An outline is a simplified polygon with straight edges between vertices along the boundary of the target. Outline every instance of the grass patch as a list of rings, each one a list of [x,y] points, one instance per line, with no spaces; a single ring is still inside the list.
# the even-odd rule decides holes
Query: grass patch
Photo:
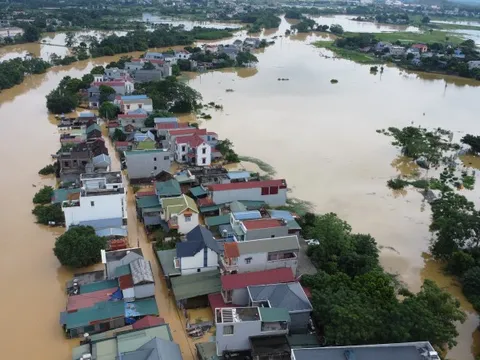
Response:
[[[309,202],[310,201],[301,200],[297,198],[291,198],[287,199],[287,205],[276,207],[273,209],[281,210],[285,210],[296,213],[300,216],[304,216],[307,212],[312,212],[314,209],[313,203]]]
[[[312,44],[319,48],[323,48],[327,49],[331,51],[336,55],[341,58],[347,59],[361,64],[377,64],[383,62],[368,54],[363,53],[358,51],[345,49],[336,47],[333,41],[318,41]]]
[[[480,25],[475,25],[455,24],[435,23],[431,23],[434,27],[438,29],[449,30],[475,30],[480,31]]]
[[[401,32],[383,33],[379,33],[371,34],[377,39],[381,41],[390,42],[396,42],[397,40],[403,43],[432,43],[437,42],[442,43],[446,41],[446,37],[448,37],[450,43],[458,44],[464,41],[460,36],[443,31],[428,31],[416,33],[414,32]],[[345,33],[346,36],[356,35],[356,33]]]
[[[256,164],[262,171],[266,173],[270,176],[274,176],[276,173],[275,169],[270,165],[259,159],[252,157],[244,156],[240,156],[239,159],[241,161],[250,162]]]

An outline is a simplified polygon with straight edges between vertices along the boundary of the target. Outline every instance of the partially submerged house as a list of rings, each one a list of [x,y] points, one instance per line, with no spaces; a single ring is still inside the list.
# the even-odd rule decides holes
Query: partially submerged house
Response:
[[[149,183],[157,175],[163,171],[169,171],[171,166],[171,153],[166,149],[154,149],[150,150],[141,150],[125,151],[125,156],[128,176],[130,180],[143,180]]]
[[[182,195],[178,197],[163,198],[160,200],[161,206],[161,219],[166,222],[169,230],[176,230],[180,233],[186,234],[195,228],[199,223],[199,210],[193,199],[185,195]]]

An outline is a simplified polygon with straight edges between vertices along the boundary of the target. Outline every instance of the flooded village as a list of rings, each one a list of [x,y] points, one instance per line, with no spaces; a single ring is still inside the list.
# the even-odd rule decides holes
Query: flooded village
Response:
[[[317,272],[306,253],[309,245],[301,235],[300,214],[290,208],[290,198],[308,201],[317,214],[333,212],[350,223],[356,233],[372,234],[379,244],[381,265],[416,293],[425,279],[432,279],[459,299],[468,319],[458,326],[458,345],[448,352],[448,359],[472,359],[478,343],[478,317],[453,278],[445,276],[439,264],[428,258],[430,212],[417,192],[395,192],[384,186],[387,179],[412,170],[387,141],[375,134],[375,129],[414,122],[423,126],[451,128],[457,135],[480,132],[475,116],[480,88],[474,80],[411,73],[387,66],[382,74],[371,74],[368,67],[345,60],[322,57],[312,43],[325,35],[312,33],[280,37],[290,25],[284,18],[276,32],[251,35],[241,30],[232,39],[196,44],[200,51],[225,55],[195,61],[186,49],[151,49],[144,53],[132,53],[124,69],[108,68],[97,74],[83,96],[86,101],[76,112],[55,117],[45,108],[45,97],[67,76],[79,79],[97,66],[104,66],[121,56],[90,59],[26,78],[25,82],[0,93],[0,116],[9,134],[19,134],[23,145],[14,144],[12,135],[0,142],[6,168],[18,169],[22,158],[21,171],[1,171],[2,201],[9,206],[2,219],[1,287],[11,289],[5,303],[11,310],[4,315],[11,328],[5,338],[5,351],[25,359],[50,351],[55,359],[115,359],[119,356],[155,356],[160,359],[277,358],[311,359],[321,355],[322,339],[312,320],[312,289],[300,283],[301,276]],[[145,95],[131,95],[144,81],[161,81],[172,74],[172,65],[190,63],[182,79],[202,95],[204,104],[211,102],[222,106],[205,106],[196,114],[155,116],[154,100]],[[52,251],[57,237],[78,226],[92,226],[97,237],[107,238],[106,247],[98,252],[101,263],[75,271],[60,265]],[[51,203],[61,208],[65,227],[36,224],[30,199],[45,185],[55,188]],[[255,65],[235,68],[218,66],[220,60],[234,59],[246,46],[259,60]],[[101,85],[115,89],[108,99],[119,110],[111,120],[99,116]],[[406,345],[402,352],[416,351],[435,359],[439,356],[428,342]],[[13,45],[12,53],[36,52],[48,57],[46,44]],[[38,169],[55,161],[57,176],[38,176]],[[257,158],[274,168],[268,175],[254,163]],[[233,164],[227,158],[232,147],[243,161]],[[27,334],[30,346],[18,347],[19,340]],[[266,48],[257,48],[261,39],[275,42]],[[336,86],[329,84],[332,76],[340,81]],[[2,56],[9,56],[7,47],[0,49]],[[479,198],[476,189],[467,198]],[[336,350],[343,356],[346,349]]]

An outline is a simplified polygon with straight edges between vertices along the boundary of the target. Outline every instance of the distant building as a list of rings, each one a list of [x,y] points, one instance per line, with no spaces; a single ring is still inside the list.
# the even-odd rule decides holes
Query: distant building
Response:
[[[468,63],[467,63],[470,70],[475,69],[480,69],[480,61],[478,60],[474,61],[468,61]]]
[[[416,49],[421,53],[427,52],[428,50],[428,46],[424,44],[415,44],[411,46],[412,49]]]

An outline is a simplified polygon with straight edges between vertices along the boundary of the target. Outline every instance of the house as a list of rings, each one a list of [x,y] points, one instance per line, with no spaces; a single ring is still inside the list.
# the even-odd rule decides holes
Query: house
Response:
[[[405,53],[405,48],[401,46],[395,46],[391,45],[393,46],[389,46],[389,54],[392,56],[403,56]]]
[[[247,171],[229,171],[227,174],[228,179],[230,183],[235,182],[244,182],[249,181],[249,180],[251,177],[251,173]]]
[[[119,329],[100,334],[89,336],[88,340],[81,345],[73,348],[72,355],[72,360],[114,360],[121,359],[164,360],[182,360],[181,352],[177,344],[173,342],[170,328],[168,324],[159,324],[142,328],[137,328],[136,325],[142,322],[146,319],[161,319],[157,317],[147,316],[131,324]]]
[[[453,54],[451,55],[455,58],[460,59],[465,59],[465,55],[462,51],[462,50],[458,48],[456,49],[455,49]]]
[[[159,198],[157,195],[153,194],[154,195],[140,196],[136,195],[136,203],[137,215],[141,220],[145,226],[160,225],[161,221],[160,215],[161,209]]]
[[[254,181],[225,184],[219,184],[209,185],[209,189],[210,195],[215,203],[219,204],[224,203],[229,203],[236,200],[240,201],[244,200],[263,201],[271,206],[282,206],[286,204],[287,196],[287,182],[283,179],[274,180]]]
[[[72,188],[68,189],[62,188],[58,188],[60,189],[56,189],[53,191],[53,195],[51,201],[52,204],[60,204],[64,201],[69,199],[73,197],[80,196],[78,195],[82,189],[78,188]]]
[[[162,209],[161,212],[161,219],[165,221],[170,230],[176,230],[180,233],[186,234],[195,228],[199,223],[199,211],[193,199],[185,195],[177,197],[163,198],[160,201]]]
[[[269,215],[273,219],[279,219],[284,221],[285,222],[288,229],[288,233],[291,235],[299,235],[302,229],[301,227],[296,220],[296,215],[291,215],[293,214],[288,211],[284,210],[268,210]]]
[[[82,124],[93,123],[97,123],[97,117],[94,113],[87,111],[83,111],[81,112],[80,112],[78,117],[77,117],[76,121]]]
[[[86,128],[86,135],[88,140],[102,137],[102,134],[100,126],[96,123],[94,123]]]
[[[148,98],[147,95],[125,95],[121,96],[116,96],[113,103],[119,107],[122,113],[127,113],[130,111],[134,111],[138,109],[142,109],[149,113],[153,111],[153,106],[152,99]]]
[[[255,49],[259,47],[260,45],[260,39],[258,38],[246,38],[243,43],[245,49],[246,48],[251,48]]]
[[[185,309],[201,307],[208,307],[208,295],[218,293],[221,289],[220,274],[218,270],[213,270],[182,276],[171,276],[169,280],[170,281],[173,294],[177,303],[180,308]]]
[[[111,163],[111,160],[109,156],[104,154],[100,154],[92,158],[92,163],[93,167],[96,172],[105,172],[109,171]]]
[[[231,218],[230,223],[232,230],[228,233],[228,237],[240,242],[261,239],[281,237],[289,235],[289,230],[287,226],[287,222],[282,219],[262,218],[259,211],[253,211],[237,212],[231,213]]]
[[[220,265],[223,274],[231,274],[261,271],[279,268],[289,268],[296,275],[298,263],[298,255],[300,247],[296,234],[273,239],[269,238],[242,242],[224,242],[224,252],[220,258]]]
[[[171,156],[168,149],[154,149],[152,150],[140,150],[126,151],[125,154],[127,170],[129,179],[146,179],[150,180],[163,171],[169,171],[171,166]]]
[[[410,47],[413,49],[417,49],[419,51],[417,52],[423,53],[428,51],[428,46],[424,44],[414,44]]]
[[[63,150],[62,148],[58,154],[58,162],[60,166],[60,180],[63,182],[77,182],[81,174],[85,172],[85,166],[89,163],[91,155],[90,151],[87,144],[83,143],[74,146],[68,150]]]
[[[105,81],[99,81],[97,79],[91,84],[91,88],[88,89],[89,97],[93,97],[99,94],[99,87],[102,85],[111,87],[115,90],[116,94],[125,95],[131,94],[135,90],[133,81],[121,79],[117,80]],[[96,89],[98,89],[98,93],[96,93]]]
[[[357,345],[343,346],[333,346],[309,348],[295,348],[291,350],[291,360],[309,360],[313,359],[318,360],[344,359],[367,360],[376,359],[381,360],[385,359],[418,360],[440,360],[440,357],[431,344],[426,341],[421,341],[417,342],[412,342],[388,344]]]
[[[180,50],[182,51],[175,51],[175,56],[177,59],[178,60],[186,60],[190,59],[191,55],[191,53],[185,50]]]
[[[175,138],[175,146],[174,157],[176,162],[183,163],[189,163],[193,165],[202,166],[209,166],[211,163],[211,147],[204,139],[197,135],[191,136],[180,136]]]
[[[187,234],[186,241],[177,243],[176,246],[176,256],[175,263],[180,270],[182,276],[197,273],[215,270],[218,270],[218,256],[220,252],[220,247],[210,231],[202,225],[198,225],[189,232]]]
[[[121,172],[112,172],[83,174],[80,176],[81,188],[78,199],[74,200],[67,200],[62,202],[62,209],[64,213],[67,231],[71,225],[88,225],[93,227],[97,230],[105,228],[121,227],[126,224],[127,219],[126,204],[126,190],[124,186]]]
[[[155,193],[158,198],[178,197],[182,195],[182,191],[181,190],[180,185],[177,180],[173,179],[169,179],[171,180],[163,181],[159,181],[155,182]]]
[[[135,129],[140,129],[145,128],[145,121],[148,115],[146,113],[144,114],[140,114],[128,113],[126,114],[119,114],[118,117],[121,126],[124,127],[128,125],[132,125]]]
[[[146,52],[144,59],[149,60],[155,60],[153,59],[159,60],[163,60],[164,58],[164,54],[156,52]]]
[[[225,54],[232,60],[236,60],[236,58],[238,54],[240,51],[237,47],[226,45],[228,46],[222,46],[219,50],[218,52],[221,54]]]
[[[131,150],[131,143],[127,141],[115,141],[114,145],[116,150],[122,152]]]
[[[295,281],[294,274],[290,268],[276,268],[274,269],[244,273],[231,274],[221,275],[221,282],[222,290],[221,292],[223,299],[226,304],[230,303],[237,304],[247,304],[249,297],[247,287],[255,285],[264,285],[282,283],[286,283]]]
[[[392,45],[392,44],[388,42],[384,42],[380,41],[375,46],[375,51],[378,52],[383,52],[385,48],[386,49],[389,49]]]
[[[297,333],[307,333],[311,314],[313,308],[305,292],[300,283],[296,282],[277,284],[268,285],[248,286],[249,301],[248,306],[262,306],[266,301],[271,308],[284,308],[288,310],[291,319],[290,328],[290,332]]]
[[[477,61],[468,61],[468,63],[467,63],[470,70],[475,69],[479,69],[480,67],[480,60],[475,60]]]
[[[169,145],[172,152],[175,150],[176,138],[177,137],[193,136],[196,135],[200,137],[206,136],[207,134],[207,130],[205,129],[198,129],[191,127],[193,128],[180,129],[176,129],[168,130],[166,136],[166,141]]]
[[[215,317],[216,335],[215,339],[217,351],[217,356],[226,356],[230,352],[235,352],[248,350],[252,349],[252,338],[276,335],[286,335],[289,331],[290,316],[286,309],[265,307],[238,307],[234,308],[223,308],[215,309]],[[273,357],[283,359],[286,357]]]

